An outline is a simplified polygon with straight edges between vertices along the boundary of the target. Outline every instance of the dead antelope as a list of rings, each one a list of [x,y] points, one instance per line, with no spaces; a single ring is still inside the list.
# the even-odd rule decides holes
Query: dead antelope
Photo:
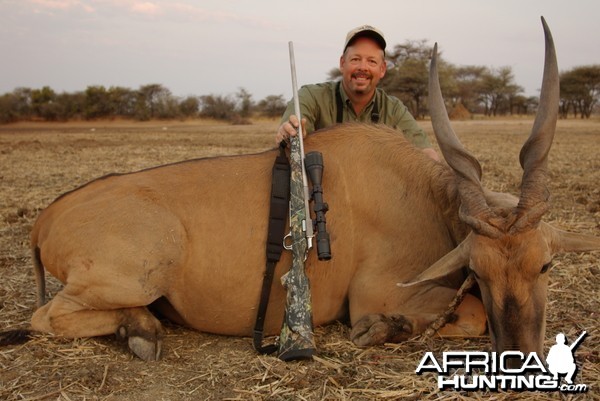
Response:
[[[437,80],[436,57],[432,60],[430,97],[433,128],[448,165],[434,162],[392,130],[374,125],[340,125],[308,136],[305,151],[320,150],[326,167],[323,182],[330,209],[326,218],[334,257],[328,262],[319,261],[313,251],[305,264],[312,287],[314,325],[322,325],[347,316],[352,323],[351,340],[362,346],[402,340],[422,332],[451,301],[464,278],[461,268],[467,266],[476,274],[483,302],[469,294],[456,311],[456,318],[441,329],[441,334],[480,335],[486,330],[486,318],[495,351],[510,349],[541,352],[544,333],[548,268],[554,253],[600,249],[600,238],[560,231],[540,221],[549,204],[545,172],[558,112],[558,70],[552,38],[545,22],[546,56],[541,101],[531,135],[522,150],[520,158],[524,171],[520,198],[485,191],[480,184],[481,168],[476,159],[463,148],[450,126]],[[115,333],[127,338],[131,351],[148,361],[160,357],[163,330],[148,306],[172,320],[201,331],[226,335],[251,336],[264,270],[271,171],[275,150],[259,154],[192,160],[133,173],[103,177],[61,196],[40,214],[30,235],[41,307],[33,314],[32,329],[68,337],[100,336]],[[285,297],[284,287],[273,284],[264,333],[277,334],[281,326]],[[44,268],[65,284],[51,301],[44,304]],[[275,283],[292,263],[287,252],[277,266]]]

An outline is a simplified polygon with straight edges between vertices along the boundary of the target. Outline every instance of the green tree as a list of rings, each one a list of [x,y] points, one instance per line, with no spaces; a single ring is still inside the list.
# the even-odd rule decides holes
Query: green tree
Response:
[[[216,95],[204,95],[200,97],[201,103],[201,107],[200,116],[223,120],[232,121],[236,115],[236,101],[231,96],[221,95]]]
[[[0,123],[8,123],[18,121],[19,117],[18,113],[16,111],[16,101],[15,97],[12,93],[8,93],[0,96]]]
[[[107,92],[107,99],[112,115],[111,117],[122,117],[127,118],[135,116],[137,95],[136,91],[130,90],[132,89],[116,86],[118,87],[110,87]]]
[[[402,44],[396,45],[392,51],[388,53],[387,57],[388,63],[388,69],[385,77],[381,82],[381,87],[390,94],[396,96],[402,100],[409,108],[414,116],[422,116],[425,112],[425,98],[427,94],[428,80],[428,66],[432,48],[428,45],[426,40],[413,41],[409,40]]]
[[[59,105],[57,120],[66,121],[73,119],[83,117],[83,111],[85,103],[85,92],[75,92],[73,93],[62,93],[57,95],[55,99],[55,103]]]
[[[31,91],[31,108],[34,116],[47,121],[54,121],[58,120],[62,112],[61,105],[55,102],[57,96],[54,90],[47,86],[45,86],[40,89],[35,89]]]
[[[180,114],[184,117],[196,117],[198,114],[200,106],[200,102],[197,96],[189,96],[179,102],[179,110]]]
[[[457,67],[452,67],[452,74],[455,85],[455,89],[453,103],[456,104],[460,103],[471,113],[476,113],[481,111],[480,93],[483,85],[483,75],[487,72],[487,68],[482,66],[459,66]]]
[[[533,96],[531,97],[527,97],[518,93],[517,95],[509,97],[510,113],[511,115],[516,114],[523,115],[530,114],[534,113],[537,108],[539,101],[538,97]]]
[[[589,118],[591,115],[600,97],[600,65],[577,66],[571,70],[562,73],[560,78],[561,104],[561,115],[566,118],[569,110],[572,109],[575,116],[579,113],[582,118]]]
[[[30,118],[32,113],[31,106],[31,89],[27,88],[17,88],[11,93],[7,93],[1,96],[0,97],[0,123],[8,123]]]
[[[508,113],[510,106],[509,99],[517,95],[523,91],[523,88],[517,85],[514,81],[514,75],[511,68],[507,66],[496,69],[490,69],[483,73],[479,95],[479,99],[483,103],[485,115],[489,116]]]
[[[258,103],[257,107],[261,114],[264,116],[272,118],[280,117],[285,111],[287,103],[283,95],[269,95]]]
[[[110,104],[108,92],[104,86],[88,86],[85,91],[84,116],[87,120],[92,119],[105,118],[114,114]]]
[[[148,84],[140,87],[137,92],[135,112],[136,118],[140,120],[148,120],[154,118],[173,118],[177,116],[178,106],[177,102],[171,94],[170,90],[159,84]]]
[[[341,78],[341,72],[339,69],[339,67],[335,67],[330,70],[327,75],[329,80],[334,81],[340,80]]]

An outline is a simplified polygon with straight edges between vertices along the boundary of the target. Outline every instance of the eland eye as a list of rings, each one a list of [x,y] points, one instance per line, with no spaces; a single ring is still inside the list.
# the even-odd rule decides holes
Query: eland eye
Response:
[[[551,266],[551,262],[548,263],[543,265],[542,270],[541,268],[540,274],[543,274],[547,272]]]

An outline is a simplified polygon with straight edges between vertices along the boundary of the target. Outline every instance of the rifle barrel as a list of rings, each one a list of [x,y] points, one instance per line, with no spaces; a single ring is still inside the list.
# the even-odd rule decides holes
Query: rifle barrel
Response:
[[[298,92],[297,77],[295,65],[295,60],[293,42],[289,41],[289,50],[291,74],[292,79],[293,99],[295,112],[298,122],[298,131],[297,135],[299,139],[300,152],[302,156],[301,158],[302,170],[302,178],[306,216],[306,220],[310,218],[309,198],[310,200],[308,185],[308,181],[304,161],[305,151],[304,153],[303,134],[302,119],[299,100]],[[313,228],[311,222],[304,220],[303,224],[307,239],[307,248],[312,249],[312,240],[314,236]]]
[[[574,350],[580,343],[587,334],[587,331],[584,330],[581,334],[569,347],[572,350]]]

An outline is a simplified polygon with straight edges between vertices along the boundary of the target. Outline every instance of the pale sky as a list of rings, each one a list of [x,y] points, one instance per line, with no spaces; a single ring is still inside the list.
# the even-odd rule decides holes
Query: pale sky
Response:
[[[224,95],[235,94],[242,86],[258,101],[269,95],[292,96],[287,42],[294,41],[298,85],[325,81],[330,70],[338,65],[346,33],[357,25],[370,24],[383,31],[390,48],[407,40],[427,39],[431,45],[438,41],[444,59],[456,65],[481,65],[495,68],[505,66],[512,67],[516,83],[524,87],[526,96],[537,95],[541,82],[543,59],[543,36],[540,16],[545,16],[554,36],[561,71],[580,65],[600,64],[600,0],[509,0],[497,1],[475,0],[387,0],[357,1],[305,0],[301,1],[271,0],[0,0],[0,95],[20,87],[39,88],[48,85],[58,92],[83,91],[88,85],[121,86],[136,90],[140,85],[160,83],[178,96],[215,94]]]

